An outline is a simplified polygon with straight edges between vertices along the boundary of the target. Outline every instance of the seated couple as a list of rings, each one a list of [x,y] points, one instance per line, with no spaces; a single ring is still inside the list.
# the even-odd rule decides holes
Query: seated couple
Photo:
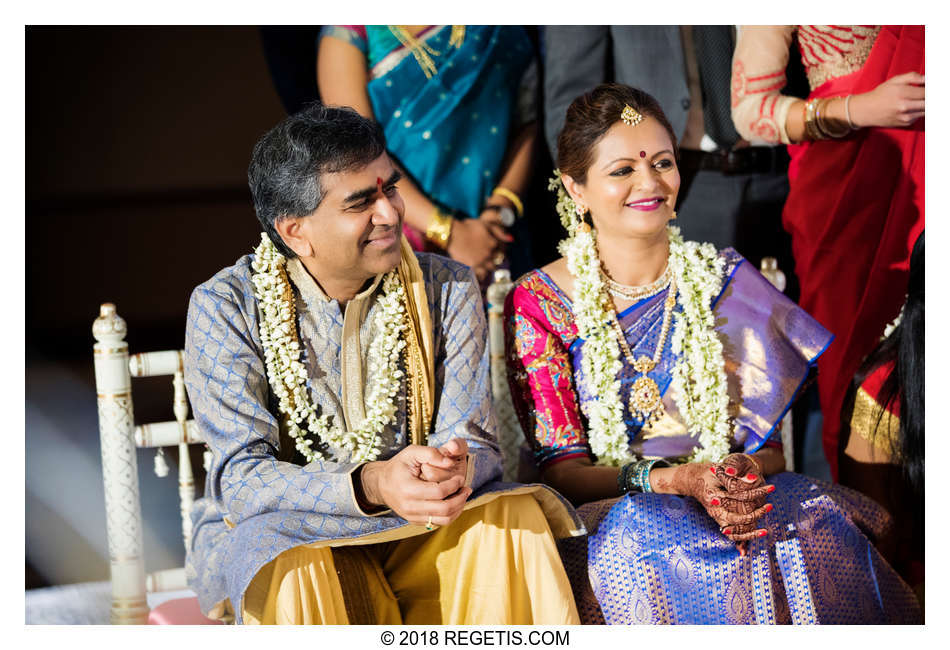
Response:
[[[887,522],[882,510],[857,493],[783,472],[782,466],[774,428],[831,336],[773,289],[735,253],[683,242],[668,224],[678,188],[674,136],[653,98],[624,86],[605,86],[574,102],[561,139],[560,213],[570,235],[563,260],[523,278],[509,298],[511,382],[547,486],[504,483],[494,431],[482,300],[471,270],[444,257],[412,253],[400,233],[404,208],[380,126],[348,109],[314,106],[284,120],[256,143],[248,178],[264,234],[257,249],[194,290],[188,311],[185,379],[196,419],[213,453],[204,496],[193,507],[194,536],[187,560],[188,579],[206,615],[247,623],[567,624],[582,622],[917,622],[914,597],[867,540]]]

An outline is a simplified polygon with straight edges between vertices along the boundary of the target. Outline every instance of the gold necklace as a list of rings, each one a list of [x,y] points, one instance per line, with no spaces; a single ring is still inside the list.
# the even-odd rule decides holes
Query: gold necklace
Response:
[[[635,359],[624,334],[615,310],[612,311],[611,321],[626,359],[640,375],[633,383],[628,404],[631,414],[641,419],[646,426],[658,420],[664,413],[660,391],[656,382],[646,374],[655,368],[661,355],[670,329],[672,314],[676,301],[676,285],[675,278],[670,278],[669,292],[664,302],[664,313],[660,336],[652,358],[644,356]]]
[[[608,292],[614,297],[634,302],[660,293],[668,284],[670,280],[669,265],[668,263],[656,281],[646,285],[639,285],[633,286],[620,284],[608,276],[601,265],[601,274],[606,285]]]

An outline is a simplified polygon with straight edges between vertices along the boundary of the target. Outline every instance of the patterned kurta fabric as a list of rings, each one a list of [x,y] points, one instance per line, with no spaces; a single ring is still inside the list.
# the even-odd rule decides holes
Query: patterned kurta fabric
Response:
[[[920,611],[912,592],[868,541],[879,538],[891,523],[885,510],[853,490],[783,472],[768,480],[778,488],[768,499],[775,509],[759,521],[769,534],[750,543],[748,556],[743,558],[700,504],[691,497],[640,493],[585,504],[577,510],[589,532],[588,537],[562,540],[558,544],[583,624],[673,623],[694,624],[773,623],[921,623]],[[778,292],[736,252],[727,248],[724,288],[713,304],[717,333],[723,343],[735,447],[751,453],[764,444],[778,444],[777,426],[832,336],[806,313]],[[507,303],[509,358],[513,397],[541,468],[574,456],[592,456],[587,441],[584,403],[593,399],[578,366],[584,341],[578,338],[569,300],[546,273],[532,272],[518,282]],[[652,376],[663,391],[666,416],[647,430],[624,408],[632,454],[679,460],[698,443],[685,429],[669,390],[671,347],[668,343]],[[629,307],[618,316],[634,355],[653,355],[666,292]],[[634,374],[625,361],[620,375],[623,392]]]
[[[284,550],[304,544],[335,545],[378,542],[412,536],[425,530],[389,512],[370,517],[357,506],[350,475],[357,466],[342,449],[331,449],[330,459],[306,464],[278,429],[276,401],[268,386],[259,334],[259,316],[252,281],[251,256],[246,256],[194,290],[189,307],[185,349],[185,380],[195,417],[214,455],[202,499],[196,500],[192,513],[194,533],[186,564],[189,586],[195,590],[205,613],[229,599],[239,619],[242,594],[257,571]],[[502,475],[490,399],[485,317],[477,284],[469,268],[442,257],[420,254],[419,261],[426,283],[435,344],[435,417],[428,445],[439,446],[456,436],[467,439],[473,470],[471,506],[488,493],[510,490],[514,485],[495,482]],[[338,301],[327,299],[307,275],[294,274],[290,263],[303,358],[309,372],[308,389],[317,408],[332,415],[334,423],[344,423],[343,385],[346,357],[354,353],[341,344],[348,309],[360,309],[359,340],[371,341],[378,284],[341,309]],[[569,505],[551,490],[534,494],[544,508],[555,535],[576,534],[583,529]],[[406,447],[405,382],[397,396],[398,417],[381,435],[382,461]],[[364,345],[359,348],[366,378]]]

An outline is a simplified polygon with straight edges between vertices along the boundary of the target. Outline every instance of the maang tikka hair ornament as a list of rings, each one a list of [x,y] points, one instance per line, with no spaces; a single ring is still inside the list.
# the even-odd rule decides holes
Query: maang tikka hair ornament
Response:
[[[626,104],[621,114],[621,120],[626,124],[630,126],[634,126],[640,123],[643,119],[643,115],[630,106]]]

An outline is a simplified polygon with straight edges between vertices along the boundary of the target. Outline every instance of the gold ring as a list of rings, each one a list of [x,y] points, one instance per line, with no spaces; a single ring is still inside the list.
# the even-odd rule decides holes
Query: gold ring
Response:
[[[430,531],[434,529],[434,527],[432,523],[432,516],[430,515],[425,526],[426,530],[430,530]]]

